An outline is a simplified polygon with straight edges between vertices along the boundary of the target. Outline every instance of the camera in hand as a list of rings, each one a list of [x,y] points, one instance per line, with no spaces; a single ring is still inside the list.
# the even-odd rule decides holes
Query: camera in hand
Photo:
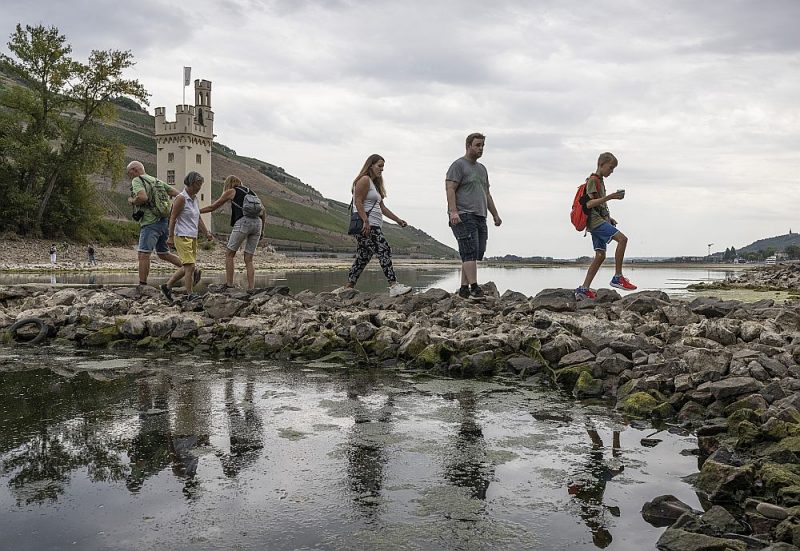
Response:
[[[139,221],[143,218],[144,214],[143,210],[137,210],[139,209],[135,210],[134,210],[132,214],[132,218],[133,220],[138,222]]]

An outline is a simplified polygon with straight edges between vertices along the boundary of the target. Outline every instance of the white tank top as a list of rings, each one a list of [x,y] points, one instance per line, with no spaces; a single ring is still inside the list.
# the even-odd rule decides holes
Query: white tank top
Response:
[[[177,218],[175,225],[175,236],[197,238],[200,213],[199,199],[196,195],[193,200],[189,195],[185,189],[179,194],[185,198],[184,208]]]
[[[369,213],[368,216],[368,222],[370,226],[382,227],[383,217],[380,205],[382,198],[372,180],[370,178],[370,188],[364,199],[364,211]]]

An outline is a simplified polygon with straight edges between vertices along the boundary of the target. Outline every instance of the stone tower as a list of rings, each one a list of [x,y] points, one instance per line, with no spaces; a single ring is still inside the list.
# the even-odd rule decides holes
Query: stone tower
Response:
[[[188,172],[195,171],[204,177],[204,185],[199,195],[201,208],[211,204],[211,154],[213,138],[213,112],[211,108],[211,82],[206,80],[194,80],[195,105],[176,105],[176,122],[167,122],[165,116],[165,107],[155,108],[155,132],[157,147],[157,178],[165,182],[176,185],[177,190],[183,190],[183,180]],[[207,228],[212,231],[211,213],[200,215]]]

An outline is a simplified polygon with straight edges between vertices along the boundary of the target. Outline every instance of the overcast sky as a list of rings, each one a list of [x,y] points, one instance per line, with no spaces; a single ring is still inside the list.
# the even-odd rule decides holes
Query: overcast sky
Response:
[[[456,243],[447,225],[444,176],[451,162],[464,154],[464,137],[475,130],[488,135],[483,159],[503,225],[491,228],[487,255],[538,255],[565,258],[592,254],[590,239],[572,228],[567,218],[576,187],[593,171],[599,152],[615,152],[621,164],[607,182],[608,191],[626,188],[626,199],[610,203],[612,214],[629,238],[628,256],[704,255],[710,242],[713,250],[744,246],[757,239],[799,230],[797,193],[800,182],[800,4],[798,0],[621,1],[542,1],[224,0],[183,2],[144,0],[125,5],[113,0],[5,0],[0,18],[4,46],[16,23],[56,25],[74,47],[74,56],[84,61],[91,49],[131,49],[138,65],[129,73],[151,92],[150,112],[163,105],[174,118],[174,106],[182,101],[182,66],[192,66],[192,77],[211,80],[216,139],[240,153],[280,165],[330,198],[348,202],[351,182],[369,153],[380,153],[386,160],[387,205],[401,217],[452,247]]]

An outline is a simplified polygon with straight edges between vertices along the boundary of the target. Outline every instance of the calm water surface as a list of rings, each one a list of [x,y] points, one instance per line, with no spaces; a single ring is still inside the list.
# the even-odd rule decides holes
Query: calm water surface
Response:
[[[635,428],[602,405],[580,404],[537,381],[525,384],[497,379],[489,382],[436,379],[408,372],[346,369],[335,364],[213,361],[183,355],[167,359],[88,355],[49,347],[30,352],[0,348],[0,527],[3,548],[16,550],[101,549],[217,549],[448,550],[452,549],[651,550],[663,529],[651,528],[639,515],[643,502],[668,492],[699,509],[698,499],[681,477],[696,471],[696,459],[679,452],[695,446],[695,438],[644,427]],[[639,442],[652,434],[662,442],[650,449]]]
[[[479,282],[494,281],[501,293],[509,289],[529,295],[533,295],[546,288],[574,288],[584,281],[586,267],[560,266],[559,267],[479,268]],[[652,267],[626,267],[625,274],[642,290],[662,290],[674,296],[689,296],[686,286],[691,283],[723,280],[737,272],[731,269]],[[256,285],[261,287],[287,284],[295,293],[306,289],[316,292],[333,290],[347,282],[347,270],[257,272]],[[136,274],[0,274],[0,284],[37,282],[42,283],[137,283]],[[399,280],[419,290],[438,287],[448,290],[456,290],[460,283],[460,269],[456,267],[441,269],[421,269],[397,267],[395,271]],[[387,289],[387,283],[377,264],[373,262],[363,274],[357,286],[362,291],[378,292]],[[597,288],[607,287],[613,272],[613,266],[603,266],[592,285]],[[224,274],[207,272],[202,280],[206,283],[224,283]],[[150,279],[151,284],[160,283],[167,280],[168,274],[153,274]],[[246,285],[242,275],[237,273],[236,282],[240,285]]]

